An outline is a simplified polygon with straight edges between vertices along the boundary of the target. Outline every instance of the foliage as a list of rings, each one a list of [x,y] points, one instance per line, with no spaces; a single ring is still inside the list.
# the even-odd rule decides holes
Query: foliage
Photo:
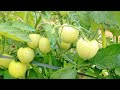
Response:
[[[118,11],[63,11],[10,11],[1,11],[0,14],[0,58],[11,58],[15,60],[16,62],[20,62],[20,61],[17,55],[19,48],[22,48],[29,47],[28,43],[32,41],[33,41],[32,45],[36,47],[35,48],[31,47],[35,54],[34,59],[31,60],[31,62],[27,63],[27,68],[26,72],[24,76],[19,78],[20,79],[119,79],[120,77],[120,37],[119,39],[120,33],[120,12]],[[92,58],[86,60],[82,59],[79,54],[83,53],[81,49],[76,52],[76,45],[77,41],[81,38],[82,38],[87,41],[90,41],[95,40],[97,41],[99,45],[99,49]],[[9,71],[9,67],[1,67],[0,70],[0,75],[2,79],[15,79],[14,77],[10,75]],[[60,43],[63,42],[62,40],[67,37],[71,40],[74,39],[71,43],[65,42],[66,45],[68,44],[69,46],[63,46],[67,48],[65,49],[61,48]],[[36,34],[41,36],[39,37],[43,37],[47,40],[42,39],[38,40],[35,41],[28,36],[31,34]],[[78,30],[76,31],[80,33],[75,34],[78,35],[73,37],[72,34],[69,34],[72,29]],[[112,33],[113,37],[107,36],[106,32]],[[69,25],[69,31],[67,27],[65,33],[64,33],[64,29],[67,25]],[[4,53],[9,55],[12,57],[6,56],[4,56]],[[39,41],[39,45],[33,45],[36,43],[38,44],[38,41]],[[87,45],[82,45],[87,47],[83,47],[88,49]],[[78,54],[78,51],[80,51],[80,53]],[[61,37],[62,34],[62,39]],[[94,49],[94,44],[93,47]],[[48,47],[48,52],[47,50]],[[26,56],[29,57],[31,56]],[[64,38],[63,37],[64,34]]]

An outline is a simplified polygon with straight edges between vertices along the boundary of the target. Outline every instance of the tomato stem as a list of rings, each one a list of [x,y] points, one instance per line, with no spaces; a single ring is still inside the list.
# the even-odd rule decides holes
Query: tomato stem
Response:
[[[2,53],[4,53],[5,47],[5,38],[6,37],[2,36],[2,47],[3,45],[2,49]]]
[[[59,12],[58,10],[57,13],[57,14],[60,21],[60,24],[63,25],[63,22],[61,18],[62,18],[62,17]]]
[[[102,26],[101,24],[101,28],[102,38],[102,48],[105,48],[106,46],[106,41],[105,30]]]
[[[36,22],[34,28],[36,29],[41,19],[41,16],[39,15],[38,19],[35,11],[35,16]]]
[[[116,36],[116,44],[118,44],[119,43],[118,36]]]
[[[49,65],[51,65],[52,67],[52,62],[51,55],[52,54],[48,53],[49,61]],[[49,68],[49,73],[52,74],[52,69]]]
[[[24,22],[27,23],[28,23],[28,11],[25,12]]]
[[[30,64],[35,72],[36,72],[39,78],[43,77],[41,78],[45,79],[45,77],[41,74],[39,72],[35,67],[33,64]]]

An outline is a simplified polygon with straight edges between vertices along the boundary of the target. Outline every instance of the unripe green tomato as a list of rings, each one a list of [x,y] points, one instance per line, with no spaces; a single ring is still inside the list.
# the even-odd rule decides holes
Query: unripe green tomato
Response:
[[[82,38],[78,40],[76,46],[76,51],[81,58],[85,60],[88,59],[90,59],[95,56],[98,50],[99,50],[99,46],[97,41],[95,40],[89,41],[83,40]]]
[[[62,41],[60,44],[60,48],[65,50],[69,49],[70,45],[69,43],[66,43]]]
[[[34,49],[37,48],[38,48],[39,42],[39,41],[41,37],[39,34],[29,34],[29,38],[31,39],[31,42],[28,42],[28,46]]]
[[[30,63],[34,58],[35,57],[34,52],[31,48],[27,47],[25,48],[19,48],[17,52],[17,56],[20,61],[24,63]]]
[[[50,43],[48,39],[49,38],[42,37],[39,41],[39,48],[41,52],[45,54],[51,51]]]
[[[61,39],[63,42],[71,44],[72,43],[76,41],[79,35],[79,30],[77,30],[74,28],[70,26],[63,26],[61,34]]]
[[[64,17],[68,15],[69,11],[59,11],[60,15]]]
[[[3,67],[8,68],[9,64],[13,59],[5,58],[0,58],[0,67],[2,68]],[[7,54],[3,54],[5,56],[7,56],[11,57],[11,56]]]
[[[11,76],[13,76],[15,78],[19,78],[24,76],[27,70],[27,68],[26,64],[25,64],[21,62],[17,62],[14,60],[12,61],[11,61],[9,65],[8,70]]]

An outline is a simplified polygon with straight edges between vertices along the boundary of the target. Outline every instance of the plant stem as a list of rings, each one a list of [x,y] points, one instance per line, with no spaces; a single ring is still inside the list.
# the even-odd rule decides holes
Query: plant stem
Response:
[[[116,44],[120,43],[119,42],[119,40],[117,39],[119,39],[117,35],[116,37]]]
[[[3,48],[2,49],[2,53],[4,53],[5,47],[5,38],[6,37],[2,36],[2,44]]]
[[[39,73],[37,69],[35,68],[33,64],[30,64],[35,72],[36,72],[39,78],[43,77],[41,78],[45,79],[45,77]]]
[[[36,29],[41,19],[40,13],[38,19],[35,11],[35,20],[36,18],[35,29]]]
[[[97,77],[91,76],[83,73],[77,72],[78,76],[79,75],[87,76],[88,77],[97,79]]]
[[[49,60],[49,65],[53,66],[52,65],[51,53],[50,55],[50,53],[48,54]],[[49,73],[52,74],[52,69],[49,68]]]
[[[63,22],[61,18],[62,18],[62,17],[59,12],[58,10],[57,13],[57,14],[60,21],[60,24],[63,25]]]
[[[28,11],[25,12],[24,22],[27,23],[28,23]]]
[[[101,28],[102,38],[102,48],[105,48],[106,46],[106,41],[105,30],[102,26],[101,24]]]

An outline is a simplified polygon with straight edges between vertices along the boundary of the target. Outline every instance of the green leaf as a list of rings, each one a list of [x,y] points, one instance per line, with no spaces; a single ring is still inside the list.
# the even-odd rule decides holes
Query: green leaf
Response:
[[[75,65],[77,65],[74,61],[69,58],[68,57],[68,56],[64,54],[63,56],[65,60],[66,60]]]
[[[107,11],[93,11],[90,15],[91,19],[93,20],[98,24],[104,23],[105,24],[116,24],[116,21],[111,13]]]
[[[93,69],[89,68],[86,72],[85,74],[96,77],[95,73]]]
[[[107,47],[102,49],[99,51],[98,52],[95,57],[94,57],[90,60],[93,62],[91,62],[94,66],[95,64],[97,68],[100,69],[112,69],[118,66],[120,66],[120,44],[113,44],[115,45],[107,46]]]
[[[28,74],[27,79],[39,79],[39,78],[36,72],[32,69],[29,70],[29,76]]]
[[[22,22],[14,21],[12,23],[12,27],[20,28],[21,30],[30,31],[36,31],[33,27],[29,25]]]
[[[115,70],[115,74],[120,76],[120,67],[116,67]]]
[[[120,11],[110,11],[110,12],[116,21],[118,26],[120,26]]]
[[[51,75],[50,79],[75,79],[77,72],[75,68],[71,67],[66,67],[68,68],[63,68],[57,71]]]
[[[112,31],[113,36],[120,36],[120,30],[118,26],[111,26],[108,28],[111,33]]]
[[[83,27],[89,30],[90,26],[91,26],[90,21],[90,15],[89,17],[90,13],[89,11],[82,11],[78,14],[79,18],[79,21],[82,27]]]
[[[8,70],[5,70],[3,76],[4,74],[4,79],[15,79],[10,75]]]
[[[0,68],[0,76],[2,76],[3,75],[5,70]]]
[[[29,42],[30,40],[30,38],[29,38],[27,33],[25,32],[24,32],[18,28],[13,27],[9,26],[8,27],[6,23],[6,25],[0,24],[0,35],[2,35],[8,38],[10,38],[17,41],[21,41],[24,42],[22,41]]]
[[[61,67],[62,65],[61,61],[57,59],[53,56],[52,57],[52,65],[56,66]]]

